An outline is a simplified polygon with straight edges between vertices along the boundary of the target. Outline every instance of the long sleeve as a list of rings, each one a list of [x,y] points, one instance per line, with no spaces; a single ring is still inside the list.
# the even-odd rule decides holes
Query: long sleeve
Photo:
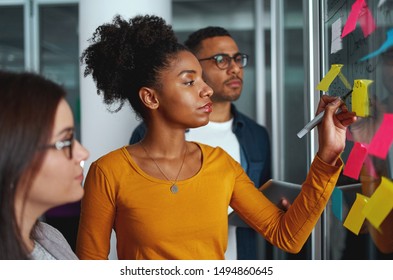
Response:
[[[223,259],[227,245],[228,227],[227,209],[229,204],[252,226],[272,243],[289,252],[298,252],[314,227],[328,200],[336,182],[341,166],[329,166],[316,158],[313,164],[299,196],[288,211],[284,213],[268,200],[254,185],[241,166],[221,149],[201,144],[196,144],[201,148],[203,155],[202,167],[196,175],[188,179],[176,182],[180,192],[173,194],[169,191],[171,182],[152,177],[138,167],[125,147],[105,155],[92,164],[87,175],[77,242],[77,254],[80,259],[108,259],[111,233],[115,229],[117,244],[118,259]]]
[[[110,240],[115,214],[115,194],[109,183],[95,161],[90,168],[84,186],[85,194],[82,200],[82,204],[79,228],[78,233],[76,250],[77,256],[81,259],[107,259],[110,251]]]
[[[260,192],[256,189],[242,187],[242,183],[236,185],[232,196],[231,205],[245,221],[274,245],[290,253],[296,253],[300,251],[310,234],[324,209],[334,188],[342,167],[342,161],[340,160],[337,166],[331,166],[326,164],[317,157],[316,157],[313,162],[305,182],[303,183],[301,192],[287,212],[283,212],[272,203]],[[239,173],[238,182],[247,181],[243,174]]]

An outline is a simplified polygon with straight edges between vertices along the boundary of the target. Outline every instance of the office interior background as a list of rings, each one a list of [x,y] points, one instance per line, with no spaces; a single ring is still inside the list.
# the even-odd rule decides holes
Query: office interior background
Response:
[[[79,59],[82,50],[93,31],[89,27],[108,22],[116,13],[128,18],[140,13],[156,13],[171,23],[180,41],[184,41],[193,30],[210,25],[227,28],[237,42],[240,50],[250,55],[249,64],[245,69],[243,94],[236,104],[238,109],[267,128],[270,134],[272,149],[273,178],[299,184],[303,182],[316,151],[318,141],[316,130],[299,139],[296,134],[313,116],[321,93],[315,87],[329,69],[335,58],[330,53],[331,22],[338,14],[345,20],[355,0],[191,0],[110,0],[0,0],[0,68],[15,71],[35,71],[63,85],[68,93],[68,100],[74,112],[77,134],[82,143],[92,153],[84,168],[88,169],[90,163],[108,151],[127,144],[132,131],[138,123],[130,108],[125,108],[118,115],[108,112],[97,95],[92,81],[83,77],[83,68]],[[297,255],[289,255],[275,248],[274,259],[384,259],[393,257],[378,250],[367,232],[355,235],[342,226],[342,222],[334,216],[329,205],[320,220],[301,253]],[[390,0],[383,8],[374,14],[377,22],[384,30],[393,23],[390,19]],[[383,88],[376,71],[366,72],[374,81],[376,90]],[[345,185],[358,183],[343,176],[340,184]],[[378,1],[368,0],[370,8],[377,11]],[[376,48],[380,42],[376,39],[368,46]],[[342,157],[348,157],[350,142]]]

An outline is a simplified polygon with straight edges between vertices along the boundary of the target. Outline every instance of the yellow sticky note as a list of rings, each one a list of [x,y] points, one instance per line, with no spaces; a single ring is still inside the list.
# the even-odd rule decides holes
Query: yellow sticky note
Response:
[[[373,82],[372,80],[360,79],[354,81],[354,84],[352,96],[352,111],[357,113],[356,114],[356,115],[361,117],[365,117],[369,116],[369,106],[370,108],[369,101],[368,86]]]
[[[323,79],[320,82],[317,86],[316,88],[321,91],[328,91],[329,86],[341,71],[341,69],[343,66],[343,64],[332,64],[330,69]]]
[[[356,199],[351,208],[345,220],[343,225],[349,230],[353,232],[354,234],[358,235],[358,234],[365,219],[365,215],[362,212],[362,210],[367,203],[369,198],[359,193],[356,194]]]
[[[340,79],[343,83],[346,88],[350,90],[351,88],[351,86],[345,76],[344,76],[340,71],[338,75]]]
[[[362,211],[368,221],[378,230],[381,224],[388,215],[393,208],[393,182],[386,178],[382,177],[381,183],[370,198],[368,202],[365,206]]]

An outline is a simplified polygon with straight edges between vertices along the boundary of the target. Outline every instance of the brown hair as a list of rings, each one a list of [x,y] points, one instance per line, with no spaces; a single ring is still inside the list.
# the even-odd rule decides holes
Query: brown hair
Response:
[[[28,255],[21,239],[20,232],[16,221],[14,205],[16,189],[22,186],[28,191],[30,182],[34,179],[42,164],[45,153],[37,152],[40,146],[47,144],[52,133],[55,115],[59,103],[66,93],[60,86],[36,74],[30,73],[15,73],[0,71],[0,146],[2,150],[0,156],[0,259],[27,259]]]

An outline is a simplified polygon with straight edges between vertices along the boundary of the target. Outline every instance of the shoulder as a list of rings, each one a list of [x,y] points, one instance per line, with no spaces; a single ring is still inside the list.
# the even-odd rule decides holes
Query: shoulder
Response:
[[[114,150],[98,158],[97,160],[93,161],[89,167],[87,176],[85,181],[90,181],[91,178],[95,178],[103,176],[108,179],[109,177],[114,178],[123,173],[125,169],[129,166],[129,160],[127,159],[127,155],[128,151],[125,145],[124,147]]]
[[[119,148],[108,153],[100,157],[95,161],[91,164],[102,167],[109,166],[115,166],[122,163],[127,161],[127,150],[126,146],[122,146],[124,147]]]
[[[209,156],[213,154],[217,154],[218,155],[223,154],[227,154],[222,148],[217,146],[218,147],[213,147],[209,145],[199,142],[194,141],[190,141],[196,144],[200,149],[204,157]]]
[[[237,163],[225,150],[218,146],[217,147],[213,147],[209,145],[198,142],[193,142],[197,145],[198,145],[201,150],[204,163],[217,165],[226,164],[233,165],[237,165]]]
[[[243,122],[246,126],[257,130],[261,130],[266,131],[266,128],[263,126],[259,124],[254,120],[249,117],[243,113],[238,111],[236,121],[238,121]]]
[[[43,222],[39,222],[37,225],[36,230],[36,235],[38,240],[43,239],[49,237],[54,237],[58,239],[65,240],[65,239],[59,230],[48,224]]]
[[[76,255],[75,255],[67,241],[59,230],[48,224],[43,222],[39,222],[35,229],[35,240],[50,253],[57,259],[77,259]]]
[[[145,135],[147,128],[145,123],[143,122],[141,122],[134,130],[132,133],[129,143],[130,144],[134,144],[140,141]]]
[[[145,132],[147,128],[145,122],[142,121],[135,129],[134,132],[136,133],[140,132],[144,133]]]
[[[242,113],[242,112],[238,111],[234,105],[232,105],[231,109],[234,116],[234,129],[237,130],[244,131],[244,132],[249,134],[258,135],[258,137],[268,137],[268,133],[267,129],[263,126],[259,124],[254,120]]]

